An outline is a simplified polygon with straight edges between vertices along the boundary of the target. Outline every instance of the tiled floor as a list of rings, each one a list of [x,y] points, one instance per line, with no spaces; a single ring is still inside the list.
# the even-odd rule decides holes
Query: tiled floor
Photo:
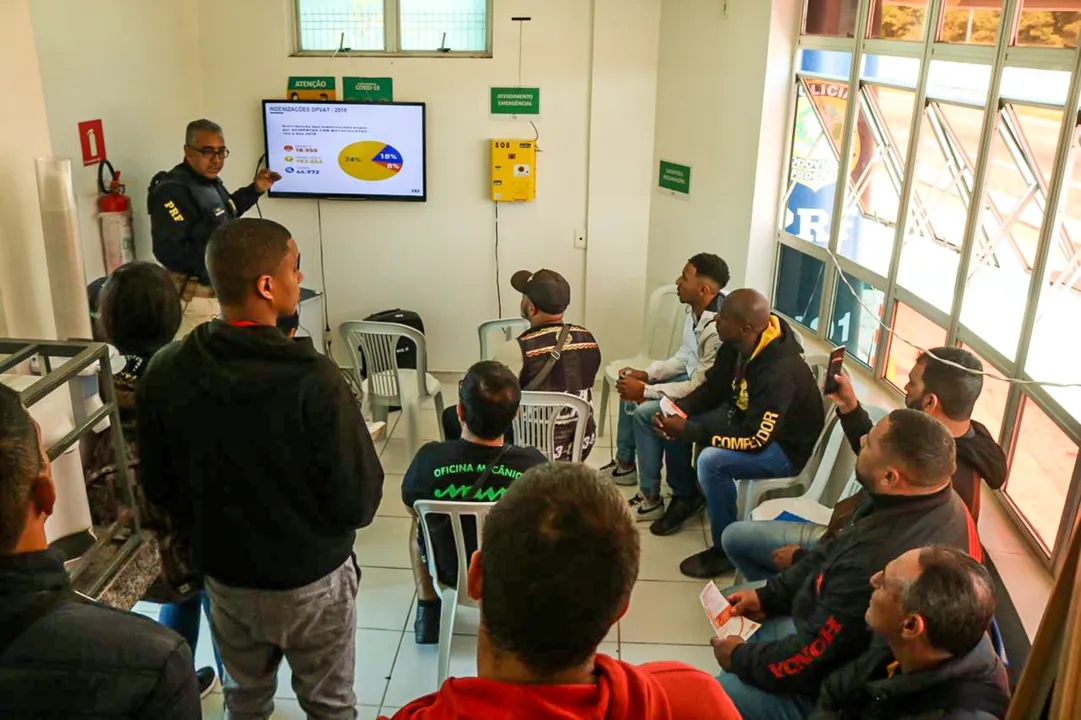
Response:
[[[415,645],[412,630],[414,591],[407,544],[410,522],[400,499],[401,480],[410,460],[404,431],[398,428],[398,414],[391,414],[386,441],[379,443],[385,474],[384,499],[373,524],[357,533],[356,553],[363,572],[358,597],[357,669],[356,682],[360,720],[392,715],[401,705],[436,690],[436,647]],[[678,534],[662,538],[650,534],[645,523],[641,525],[642,554],[640,575],[627,613],[601,646],[600,651],[633,663],[661,660],[678,660],[714,673],[718,670],[709,645],[710,629],[697,599],[703,583],[680,576],[677,565],[684,557],[707,547],[706,528],[699,519]],[[451,674],[463,676],[476,673],[477,614],[461,613],[452,652]],[[304,718],[291,687],[289,665],[282,663],[273,718]],[[610,460],[618,407],[611,407],[610,424],[586,464],[599,468]],[[213,664],[209,634],[204,622],[196,655],[197,667]],[[204,718],[222,718],[223,700],[219,690],[203,702]],[[420,417],[419,436],[422,441],[439,437],[433,410],[430,418]],[[453,400],[458,376],[440,376],[448,406]],[[156,618],[157,606],[141,602],[135,610]],[[731,583],[731,577],[716,580],[721,588]],[[635,488],[621,488],[630,497]]]

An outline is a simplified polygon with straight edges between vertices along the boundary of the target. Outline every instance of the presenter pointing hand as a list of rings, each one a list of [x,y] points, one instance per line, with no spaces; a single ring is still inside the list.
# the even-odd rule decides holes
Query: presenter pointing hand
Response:
[[[282,177],[279,173],[270,171],[269,169],[261,169],[255,175],[253,183],[256,189],[261,193],[267,192],[275,182],[279,181]]]

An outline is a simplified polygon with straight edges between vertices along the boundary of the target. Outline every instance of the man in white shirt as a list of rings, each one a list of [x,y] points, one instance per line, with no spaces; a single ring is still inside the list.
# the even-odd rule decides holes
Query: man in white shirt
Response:
[[[720,341],[714,319],[723,295],[721,291],[729,282],[729,270],[724,260],[711,253],[700,253],[689,259],[676,283],[678,296],[681,302],[689,306],[685,322],[681,347],[672,358],[652,363],[646,370],[627,368],[621,369],[617,387],[622,403],[618,421],[616,458],[601,470],[617,484],[631,486],[638,484],[641,491],[629,502],[638,521],[658,521],[664,514],[664,504],[660,494],[662,458],[668,454],[668,482],[674,497],[701,498],[695,474],[687,458],[674,458],[666,450],[665,441],[653,430],[652,421],[659,408],[660,399],[666,396],[673,400],[686,396],[704,382],[706,372],[713,364]]]

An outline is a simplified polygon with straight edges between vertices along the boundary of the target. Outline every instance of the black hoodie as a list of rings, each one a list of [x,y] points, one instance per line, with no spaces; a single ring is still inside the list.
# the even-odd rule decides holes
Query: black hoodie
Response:
[[[746,362],[733,343],[721,343],[712,369],[707,371],[705,382],[687,396],[676,402],[688,415],[699,415],[726,405],[730,408],[726,420],[715,426],[707,426],[691,420],[686,423],[683,439],[724,449],[754,453],[762,450],[774,441],[778,442],[794,467],[802,470],[824,426],[824,413],[822,396],[811,371],[802,357],[803,350],[785,320],[771,314],[769,327],[761,334],[758,346]]]
[[[310,339],[289,339],[271,326],[236,327],[217,319],[196,328],[185,340],[168,345],[154,357],[137,393],[140,480],[148,498],[165,509],[190,536],[193,563],[207,575],[229,586],[262,589],[294,589],[324,577],[350,557],[357,529],[371,523],[381,499],[383,474],[375,448],[351,391],[333,362],[315,351]]]

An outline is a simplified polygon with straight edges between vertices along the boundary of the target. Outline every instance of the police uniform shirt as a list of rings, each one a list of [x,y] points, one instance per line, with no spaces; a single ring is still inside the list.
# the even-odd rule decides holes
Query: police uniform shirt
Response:
[[[251,184],[230,195],[219,177],[212,180],[199,175],[186,163],[182,162],[166,173],[161,174],[152,181],[148,196],[148,210],[150,214],[154,255],[168,271],[196,278],[203,285],[210,285],[204,259],[206,246],[211,234],[216,227],[242,215],[256,203],[261,193]]]

